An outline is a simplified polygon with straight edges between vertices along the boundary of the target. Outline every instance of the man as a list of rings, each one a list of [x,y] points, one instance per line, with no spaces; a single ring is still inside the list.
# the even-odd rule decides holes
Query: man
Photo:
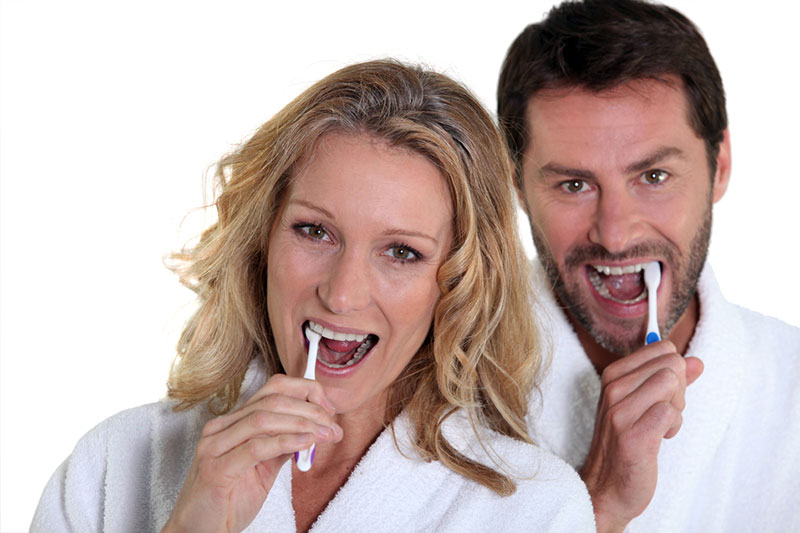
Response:
[[[691,22],[673,9],[632,0],[589,1],[556,6],[543,22],[527,27],[511,46],[502,69],[498,91],[498,113],[514,157],[521,201],[529,216],[540,265],[540,316],[553,338],[552,372],[542,389],[543,415],[532,422],[535,438],[577,468],[591,493],[599,531],[794,531],[800,531],[800,330],[725,302],[706,260],[714,204],[725,194],[732,166],[722,79],[702,37]],[[655,260],[661,269],[657,316],[663,341],[645,346],[648,294],[643,281],[642,268]]]

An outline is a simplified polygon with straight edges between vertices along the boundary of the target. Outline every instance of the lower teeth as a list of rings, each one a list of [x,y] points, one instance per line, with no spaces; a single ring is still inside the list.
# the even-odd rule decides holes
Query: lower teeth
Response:
[[[647,297],[647,289],[643,288],[642,292],[634,298],[629,300],[621,300],[613,297],[601,279],[600,274],[595,271],[591,271],[589,276],[592,284],[601,296],[617,303],[626,304],[632,304],[637,303],[643,300]]]
[[[351,366],[361,360],[372,347],[375,343],[375,338],[371,335],[369,335],[356,350],[352,358],[345,363],[341,364],[328,362],[318,357],[318,360],[328,367],[336,369]]]

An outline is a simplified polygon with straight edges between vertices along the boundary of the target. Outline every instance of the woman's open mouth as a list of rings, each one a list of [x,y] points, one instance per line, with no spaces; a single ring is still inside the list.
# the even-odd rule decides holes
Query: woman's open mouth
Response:
[[[317,358],[322,365],[332,369],[341,369],[354,365],[364,358],[379,341],[379,337],[373,334],[362,334],[335,332],[312,321],[307,321],[306,326],[321,336]]]

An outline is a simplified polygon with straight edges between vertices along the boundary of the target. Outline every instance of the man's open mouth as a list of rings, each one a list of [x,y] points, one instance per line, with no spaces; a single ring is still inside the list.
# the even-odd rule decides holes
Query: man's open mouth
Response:
[[[647,298],[647,291],[643,277],[643,272],[648,263],[642,263],[624,266],[592,265],[587,266],[590,281],[599,294],[603,297],[614,302],[628,305],[637,303]]]
[[[345,368],[354,365],[364,358],[377,343],[379,339],[378,335],[335,332],[309,320],[306,325],[321,336],[317,359],[321,363],[328,368],[337,369]]]

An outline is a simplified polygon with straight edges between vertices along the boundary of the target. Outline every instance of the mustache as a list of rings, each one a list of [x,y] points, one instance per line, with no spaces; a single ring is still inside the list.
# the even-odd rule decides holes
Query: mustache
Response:
[[[569,250],[564,260],[566,268],[575,268],[586,262],[620,262],[643,257],[660,257],[664,262],[674,265],[676,259],[679,254],[675,246],[661,242],[646,242],[637,244],[622,252],[612,253],[599,244],[588,244],[575,246]]]

